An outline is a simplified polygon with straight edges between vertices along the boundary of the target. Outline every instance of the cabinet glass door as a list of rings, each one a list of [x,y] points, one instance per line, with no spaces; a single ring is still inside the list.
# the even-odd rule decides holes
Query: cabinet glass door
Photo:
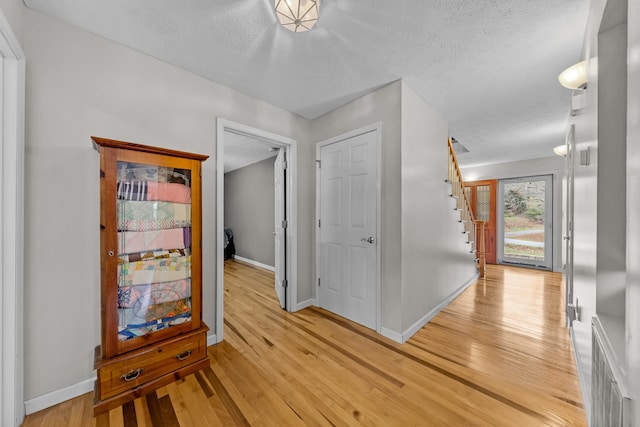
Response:
[[[125,341],[190,321],[192,316],[191,227],[192,219],[191,206],[191,170],[157,166],[121,161],[117,161],[116,213],[118,233],[117,300],[118,326],[118,341]]]

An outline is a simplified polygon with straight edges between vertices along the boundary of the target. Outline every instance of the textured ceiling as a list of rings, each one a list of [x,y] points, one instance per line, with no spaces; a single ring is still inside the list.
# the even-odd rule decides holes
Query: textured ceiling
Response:
[[[319,21],[310,32],[296,34],[284,29],[277,23],[272,0],[24,0],[27,6],[60,19],[307,118],[315,118],[379,87],[401,78],[449,122],[451,134],[471,151],[458,157],[464,165],[481,164],[550,156],[553,146],[563,143],[571,92],[557,84],[557,75],[566,67],[579,61],[589,0],[322,0]]]

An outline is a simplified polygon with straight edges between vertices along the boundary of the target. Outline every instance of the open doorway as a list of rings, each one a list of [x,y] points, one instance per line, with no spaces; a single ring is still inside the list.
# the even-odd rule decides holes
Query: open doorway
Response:
[[[536,176],[500,180],[499,185],[498,251],[499,263],[504,264],[512,264],[551,270],[553,265],[553,234],[553,179],[552,175]]]
[[[297,262],[296,257],[297,239],[296,226],[297,222],[296,179],[297,173],[296,169],[297,149],[295,140],[251,127],[219,118],[217,124],[217,183],[216,236],[217,241],[216,306],[216,343],[223,340],[224,308],[224,291],[225,226],[225,142],[232,139],[252,142],[247,146],[263,152],[265,157],[264,162],[273,162],[274,182],[273,180],[274,202],[269,208],[274,211],[273,222],[269,230],[274,246],[274,263],[273,267],[275,271],[274,290],[280,301],[281,306],[289,311],[295,311],[297,298]],[[261,215],[258,211],[253,215]]]

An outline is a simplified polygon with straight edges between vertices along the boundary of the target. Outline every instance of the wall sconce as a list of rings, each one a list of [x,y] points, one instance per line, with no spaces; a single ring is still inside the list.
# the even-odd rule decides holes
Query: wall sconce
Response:
[[[585,60],[573,65],[561,72],[558,78],[560,84],[566,88],[575,90],[580,89],[585,89],[587,85],[587,60]]]
[[[293,32],[304,32],[309,30],[314,26],[318,19],[319,15],[319,6],[320,0],[275,0],[275,8],[276,14],[282,26]]]
[[[563,156],[563,157],[567,155],[567,148],[566,144],[562,144],[564,145],[560,145],[553,148],[554,153],[559,156]]]

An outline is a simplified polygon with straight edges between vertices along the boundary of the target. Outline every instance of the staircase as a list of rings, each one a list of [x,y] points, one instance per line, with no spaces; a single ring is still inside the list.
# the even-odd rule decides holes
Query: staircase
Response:
[[[449,196],[456,200],[454,211],[459,212],[458,221],[463,224],[464,228],[462,232],[466,237],[469,248],[469,252],[476,254],[476,261],[480,273],[480,277],[484,277],[485,262],[484,221],[475,220],[467,194],[465,191],[464,186],[456,156],[454,151],[451,138],[449,138],[448,143],[449,154],[448,163],[448,175],[444,182],[450,184],[451,191]]]

